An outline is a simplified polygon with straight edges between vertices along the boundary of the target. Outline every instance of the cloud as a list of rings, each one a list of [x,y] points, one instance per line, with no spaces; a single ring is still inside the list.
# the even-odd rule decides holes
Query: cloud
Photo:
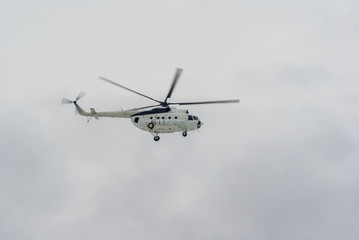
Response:
[[[0,122],[0,236],[4,239],[111,239],[115,238],[138,239],[299,239],[307,238],[355,239],[358,234],[356,226],[358,211],[358,165],[357,60],[356,3],[350,0],[339,3],[334,1],[250,2],[179,2],[171,4],[160,2],[136,5],[107,1],[103,3],[69,2],[47,2],[44,6],[39,0],[27,5],[3,3],[1,50],[0,62],[3,84],[0,90],[1,117]],[[183,67],[184,71],[171,100],[182,101],[240,98],[242,103],[229,105],[193,106],[187,108],[205,123],[199,132],[190,132],[185,139],[179,134],[162,134],[160,142],[153,142],[151,134],[137,130],[128,119],[103,119],[89,121],[73,113],[73,107],[60,105],[61,97],[74,98],[82,90],[88,93],[79,103],[85,110],[91,107],[101,110],[123,109],[152,104],[147,100],[99,81],[97,77],[102,75],[152,97],[161,99],[165,97],[176,67]]]

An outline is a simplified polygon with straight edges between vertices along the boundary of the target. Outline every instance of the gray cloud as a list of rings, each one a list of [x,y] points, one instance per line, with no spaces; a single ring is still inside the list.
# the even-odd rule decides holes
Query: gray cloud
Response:
[[[358,128],[357,65],[358,61],[357,2],[316,1],[265,2],[227,1],[219,3],[209,1],[130,3],[107,1],[98,4],[80,1],[22,2],[2,2],[0,75],[3,80],[0,95],[1,116],[0,121],[0,239],[7,239],[221,239],[356,239],[358,217]],[[60,106],[61,97],[73,98],[82,90],[88,94],[79,104],[87,109],[109,110],[147,105],[148,101],[97,80],[98,76],[103,75],[155,98],[164,98],[176,66],[185,69],[173,95],[173,101],[223,99],[240,97],[240,105],[193,106],[188,109],[205,123],[199,134],[192,131],[186,139],[179,134],[163,134],[159,142],[154,142],[151,135],[137,129],[127,119],[104,119],[87,121],[74,113],[72,106]]]

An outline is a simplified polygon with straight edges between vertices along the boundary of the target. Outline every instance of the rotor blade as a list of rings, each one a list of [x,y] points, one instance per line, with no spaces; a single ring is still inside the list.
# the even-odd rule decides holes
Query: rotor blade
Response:
[[[158,105],[153,105],[144,107],[136,108],[128,110],[126,111],[138,110],[145,109],[153,107],[161,106],[161,104],[156,104]]]
[[[173,81],[167,96],[164,102],[166,103],[167,102],[167,98],[168,100],[171,96],[177,82],[183,70],[179,68],[177,68],[176,71]]]
[[[81,91],[77,97],[75,101],[77,101],[82,98],[86,95],[86,93]]]
[[[62,98],[61,104],[70,104],[74,102],[70,100],[65,98]]]
[[[122,88],[131,92],[135,93],[139,95],[147,98],[159,103],[163,103],[159,101],[150,97],[135,91],[121,85],[108,79],[103,77],[100,77],[98,78],[104,81],[112,84]]]
[[[228,103],[239,103],[239,99],[234,99],[236,100],[227,100],[211,101],[194,102],[188,102],[172,103],[168,103],[168,105],[188,105],[205,104],[211,104]]]

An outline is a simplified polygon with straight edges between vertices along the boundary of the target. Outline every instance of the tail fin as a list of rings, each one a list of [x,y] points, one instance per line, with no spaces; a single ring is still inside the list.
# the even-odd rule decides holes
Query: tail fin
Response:
[[[85,116],[86,115],[86,111],[85,111],[78,105],[76,101],[75,100],[74,104],[78,113],[81,115]]]

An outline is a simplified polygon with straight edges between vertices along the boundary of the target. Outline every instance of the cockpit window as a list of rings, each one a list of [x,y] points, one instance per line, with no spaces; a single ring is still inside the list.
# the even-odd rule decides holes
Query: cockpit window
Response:
[[[188,120],[193,120],[193,116],[192,115],[188,115]]]
[[[194,116],[193,117],[194,120],[198,120],[198,117]]]

